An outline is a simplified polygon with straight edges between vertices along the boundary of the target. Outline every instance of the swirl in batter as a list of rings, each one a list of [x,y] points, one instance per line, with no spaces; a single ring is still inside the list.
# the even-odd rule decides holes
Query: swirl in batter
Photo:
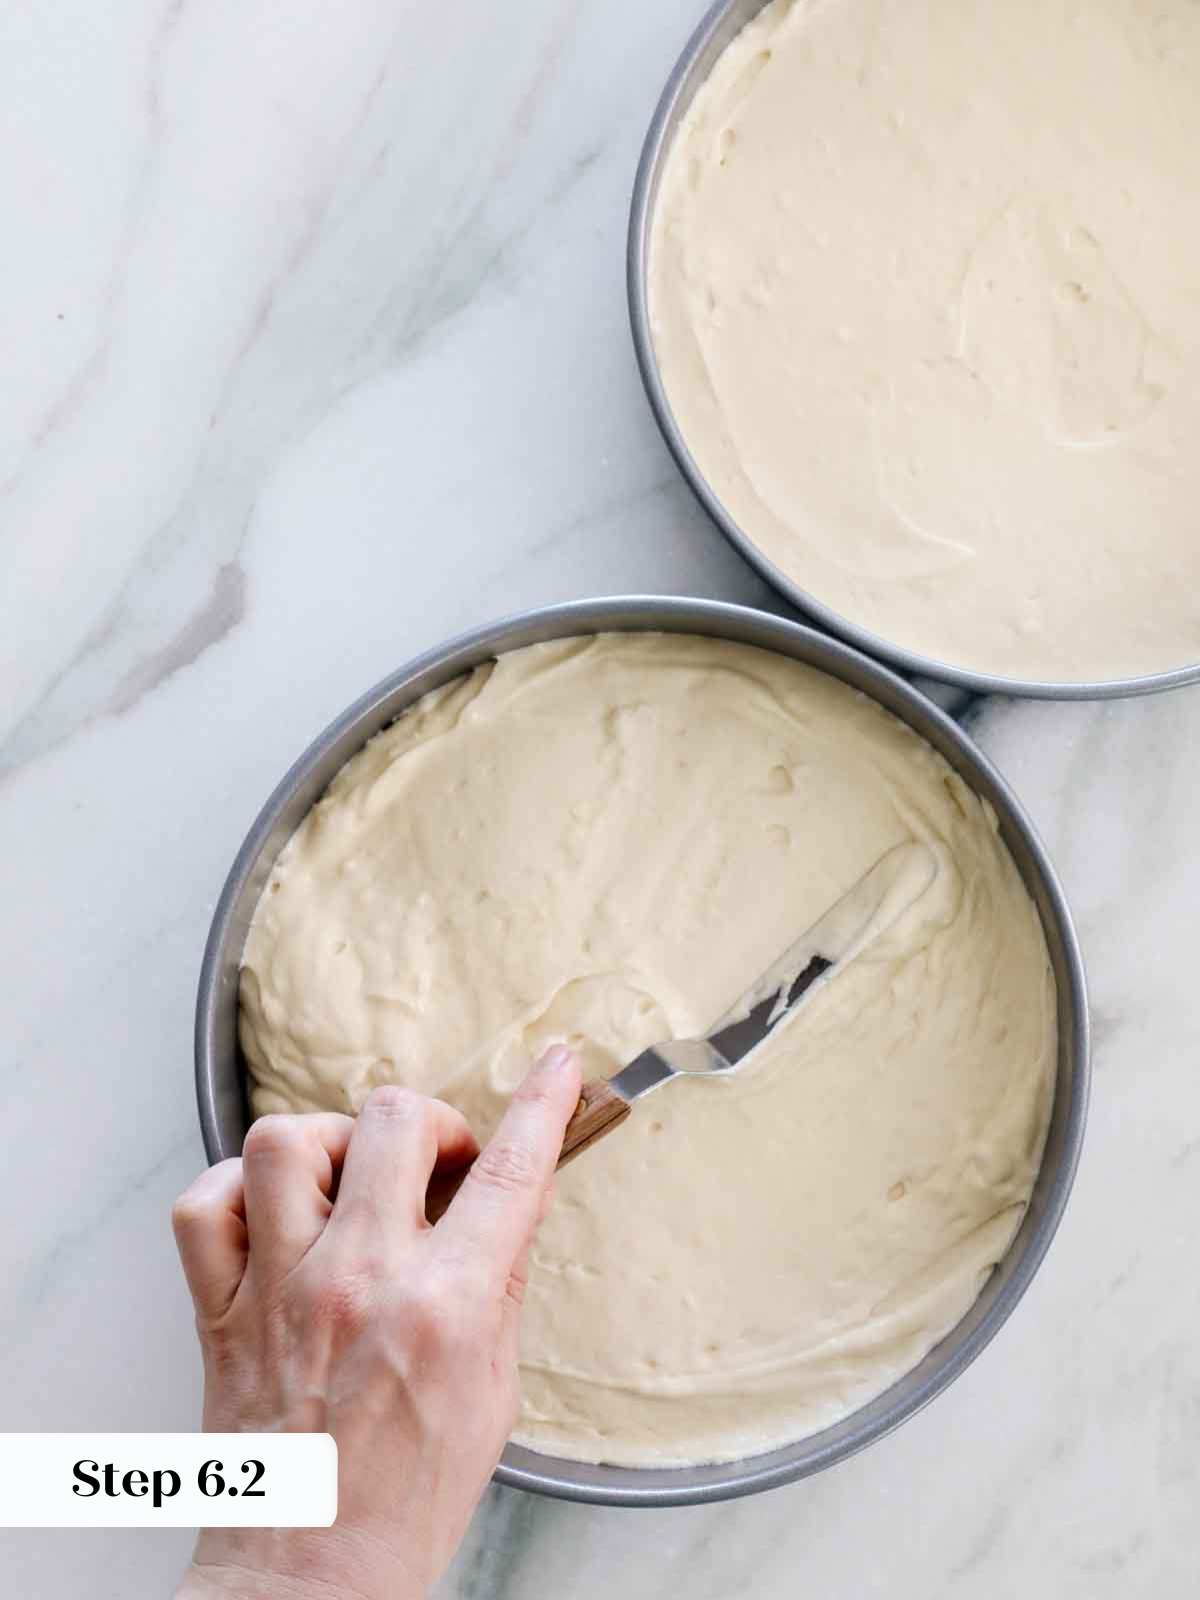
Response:
[[[847,1415],[912,1367],[967,1311],[1019,1225],[1038,1168],[1051,1104],[1056,1044],[1055,993],[1040,922],[988,808],[913,731],[856,691],[790,658],[692,635],[605,634],[514,651],[422,700],[346,765],[280,856],[253,922],[243,958],[241,1030],[256,1110],[356,1109],[374,1085],[398,1080],[457,1104],[486,1136],[532,1056],[557,1039],[575,1043],[589,1071],[611,1072],[654,1041],[700,1035],[888,850],[915,839],[933,852],[937,874],[906,913],[732,1078],[680,1081],[636,1104],[628,1123],[559,1174],[557,1200],[535,1244],[524,1321],[522,1443],[580,1460],[659,1465],[727,1459],[781,1445]]]

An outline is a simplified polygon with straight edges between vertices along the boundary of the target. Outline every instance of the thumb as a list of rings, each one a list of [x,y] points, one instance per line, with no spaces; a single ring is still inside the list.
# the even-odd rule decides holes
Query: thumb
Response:
[[[437,1229],[453,1249],[486,1265],[490,1278],[505,1285],[532,1238],[561,1149],[565,1128],[579,1102],[581,1079],[579,1062],[567,1047],[559,1044],[546,1052],[517,1089],[494,1136],[475,1161]]]

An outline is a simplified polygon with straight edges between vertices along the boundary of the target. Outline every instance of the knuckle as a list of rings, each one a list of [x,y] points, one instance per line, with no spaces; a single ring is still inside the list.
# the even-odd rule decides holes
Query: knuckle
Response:
[[[353,1335],[362,1332],[372,1318],[375,1296],[373,1283],[363,1275],[344,1273],[327,1273],[310,1280],[303,1298],[303,1311],[305,1318],[322,1328],[343,1335]]]
[[[306,1141],[300,1117],[283,1113],[270,1113],[254,1122],[246,1135],[243,1147],[243,1160],[252,1161],[292,1155],[301,1149]]]
[[[228,1203],[223,1180],[235,1169],[241,1169],[240,1158],[229,1158],[212,1167],[193,1182],[174,1202],[171,1212],[171,1221],[176,1237],[193,1234],[210,1226],[218,1219]]]
[[[463,1297],[455,1292],[450,1283],[438,1278],[430,1278],[410,1288],[402,1297],[399,1310],[402,1323],[418,1351],[425,1357],[448,1352],[457,1347],[465,1331],[465,1309]]]
[[[211,1214],[209,1206],[201,1196],[189,1190],[175,1200],[171,1213],[172,1228],[177,1237],[191,1234],[204,1227],[209,1221]]]
[[[541,1072],[528,1075],[517,1088],[514,1093],[514,1098],[528,1104],[543,1105],[554,1103],[556,1098],[555,1085]]]
[[[540,1187],[543,1177],[542,1167],[533,1150],[527,1145],[514,1140],[500,1140],[487,1146],[472,1166],[468,1180],[507,1192],[525,1191]]]

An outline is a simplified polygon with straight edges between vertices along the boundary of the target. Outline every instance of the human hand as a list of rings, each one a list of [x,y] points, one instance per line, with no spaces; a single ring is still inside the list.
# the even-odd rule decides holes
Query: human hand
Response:
[[[563,1046],[549,1050],[518,1090],[495,1136],[481,1154],[465,1119],[445,1104],[393,1086],[373,1091],[357,1119],[331,1114],[264,1117],[249,1129],[242,1158],[221,1163],[201,1176],[176,1203],[172,1218],[195,1307],[205,1369],[204,1428],[209,1431],[329,1431],[339,1446],[339,1513],[328,1530],[218,1529],[202,1531],[178,1600],[316,1600],[418,1600],[439,1577],[459,1544],[516,1419],[518,1327],[529,1243],[546,1208],[564,1129],[580,1097],[579,1065]],[[435,1228],[424,1217],[430,1176],[460,1168],[477,1156],[465,1181]]]

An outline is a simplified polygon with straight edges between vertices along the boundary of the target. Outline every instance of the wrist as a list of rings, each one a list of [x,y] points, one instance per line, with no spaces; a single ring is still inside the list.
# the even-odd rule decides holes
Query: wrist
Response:
[[[264,1571],[235,1563],[204,1563],[194,1560],[185,1572],[174,1600],[334,1600],[333,1592],[327,1587],[313,1587],[309,1580]]]
[[[368,1552],[374,1559],[366,1559],[354,1541],[341,1537],[339,1530],[264,1530],[210,1530],[201,1534],[195,1553],[177,1591],[176,1600],[426,1600],[427,1589],[415,1583],[390,1551]]]

